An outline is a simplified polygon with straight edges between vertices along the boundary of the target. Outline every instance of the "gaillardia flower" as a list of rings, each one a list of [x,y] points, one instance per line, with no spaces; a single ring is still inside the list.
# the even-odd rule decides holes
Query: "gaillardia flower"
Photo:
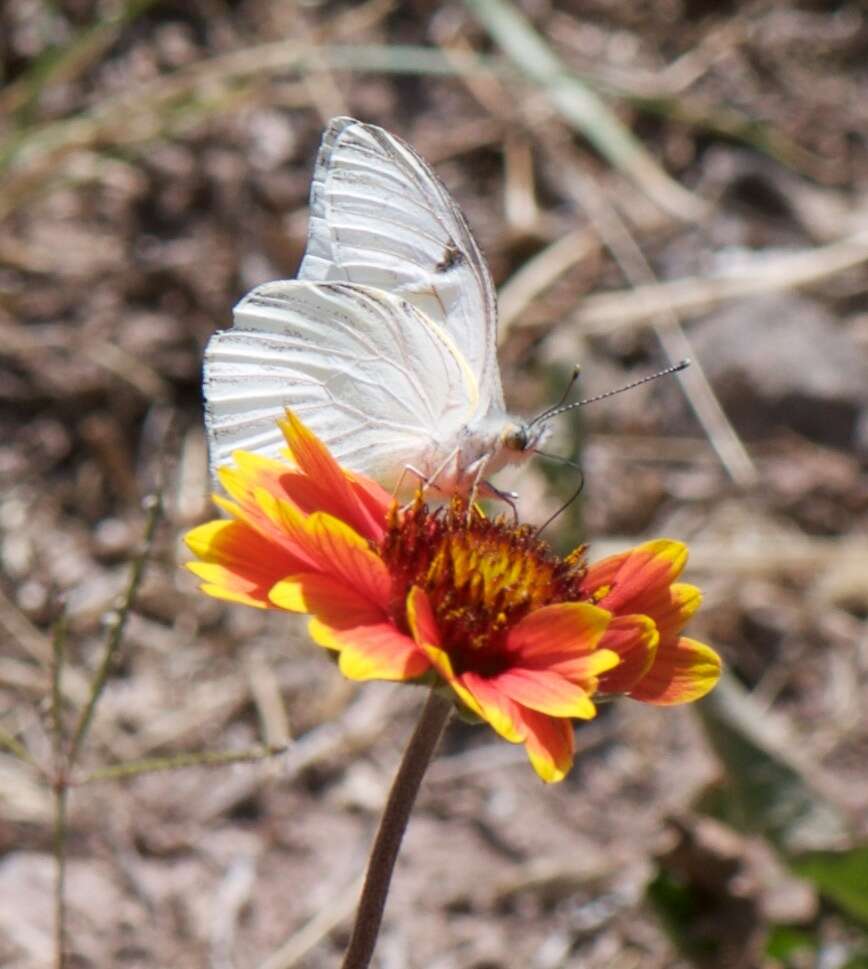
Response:
[[[290,412],[280,424],[288,444],[287,463],[237,451],[234,467],[220,469],[219,479],[230,499],[215,496],[215,502],[231,517],[194,528],[185,539],[198,560],[189,564],[209,595],[262,608],[274,608],[310,614],[309,632],[316,643],[336,652],[340,669],[349,679],[427,680],[452,690],[457,701],[508,741],[524,744],[535,770],[546,782],[563,779],[573,760],[573,720],[595,717],[594,696],[622,694],[653,704],[677,704],[698,699],[714,686],[720,674],[720,659],[709,647],[679,635],[701,600],[697,588],[676,582],[688,555],[682,544],[660,539],[588,566],[583,547],[561,559],[528,526],[487,519],[462,497],[431,511],[420,497],[402,510],[377,483],[341,468],[321,442]]]

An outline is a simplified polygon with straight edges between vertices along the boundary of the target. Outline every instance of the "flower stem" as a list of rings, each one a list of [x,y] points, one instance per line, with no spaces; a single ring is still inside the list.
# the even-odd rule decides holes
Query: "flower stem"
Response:
[[[432,691],[405,752],[390,792],[371,854],[350,942],[341,969],[367,969],[374,950],[381,923],[392,874],[402,839],[425,772],[432,758],[453,708],[451,702]]]

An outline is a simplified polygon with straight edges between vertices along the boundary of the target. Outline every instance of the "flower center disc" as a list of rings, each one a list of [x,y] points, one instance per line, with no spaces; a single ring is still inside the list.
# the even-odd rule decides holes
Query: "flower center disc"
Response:
[[[526,525],[509,524],[502,518],[489,520],[474,506],[469,508],[464,498],[454,496],[449,505],[430,511],[418,494],[409,509],[392,511],[380,552],[393,580],[392,616],[401,629],[407,630],[405,601],[412,586],[421,587],[429,597],[446,648],[458,674],[470,668],[484,675],[495,675],[506,664],[505,639],[507,631],[530,612],[547,604],[584,599],[578,588],[585,573],[584,547],[561,559]]]

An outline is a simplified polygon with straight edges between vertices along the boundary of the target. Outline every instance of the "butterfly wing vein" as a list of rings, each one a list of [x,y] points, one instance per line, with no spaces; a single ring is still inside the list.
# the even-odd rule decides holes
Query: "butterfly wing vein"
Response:
[[[379,290],[345,284],[317,284],[289,281],[267,284],[252,291],[236,308],[234,329],[213,336],[206,357],[206,415],[215,467],[226,462],[239,447],[278,457],[284,445],[275,421],[290,406],[330,448],[338,460],[357,470],[386,479],[428,450],[435,451],[441,439],[455,434],[476,411],[473,378],[447,334],[407,302]]]

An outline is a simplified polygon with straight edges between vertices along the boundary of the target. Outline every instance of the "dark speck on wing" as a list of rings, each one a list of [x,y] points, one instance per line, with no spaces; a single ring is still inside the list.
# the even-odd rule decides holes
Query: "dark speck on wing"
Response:
[[[449,243],[445,246],[443,256],[440,262],[436,265],[435,270],[441,273],[447,272],[454,267],[462,262],[463,257],[461,251],[453,243]]]

